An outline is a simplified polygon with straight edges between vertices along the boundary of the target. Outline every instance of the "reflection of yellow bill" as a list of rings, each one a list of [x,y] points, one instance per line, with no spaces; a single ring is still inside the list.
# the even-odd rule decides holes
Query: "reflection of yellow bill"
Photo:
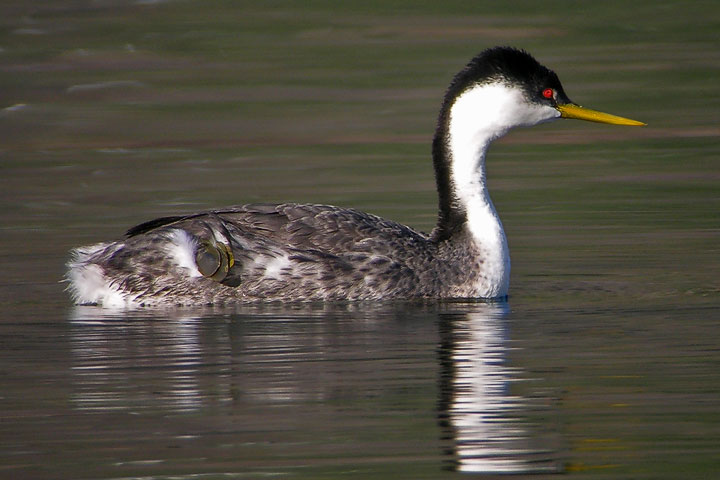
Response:
[[[645,123],[618,116],[597,111],[573,104],[564,104],[556,107],[560,112],[562,118],[576,119],[609,124],[633,126],[645,126]]]

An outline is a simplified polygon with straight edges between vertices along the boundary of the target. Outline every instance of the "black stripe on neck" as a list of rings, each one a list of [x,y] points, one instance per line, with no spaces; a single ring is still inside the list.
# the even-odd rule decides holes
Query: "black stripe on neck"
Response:
[[[467,214],[464,207],[460,205],[454,194],[455,187],[452,179],[451,170],[452,155],[449,144],[450,140],[449,133],[450,109],[457,94],[450,95],[449,90],[441,109],[432,146],[432,152],[438,198],[439,209],[437,226],[432,233],[432,239],[437,242],[448,240],[462,230],[467,220]]]

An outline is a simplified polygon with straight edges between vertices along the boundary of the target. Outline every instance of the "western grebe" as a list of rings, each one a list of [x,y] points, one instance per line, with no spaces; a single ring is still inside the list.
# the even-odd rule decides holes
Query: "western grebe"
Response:
[[[262,301],[324,301],[425,298],[506,298],[509,286],[510,258],[503,227],[486,188],[485,157],[490,143],[516,126],[530,126],[564,117],[620,125],[645,125],[636,121],[587,109],[570,102],[556,74],[523,51],[507,47],[495,47],[478,54],[453,78],[442,103],[432,147],[439,202],[438,225],[429,235],[361,211],[330,206],[305,204],[249,204],[187,215],[159,218],[131,228],[123,240],[74,249],[67,276],[74,301],[81,304],[97,304],[116,307],[223,304]]]

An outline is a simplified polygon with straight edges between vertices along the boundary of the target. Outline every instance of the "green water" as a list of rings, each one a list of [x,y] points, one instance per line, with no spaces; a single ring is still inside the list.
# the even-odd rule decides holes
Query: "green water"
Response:
[[[0,302],[1,306],[0,477],[9,478],[461,478],[463,448],[483,440],[464,441],[463,380],[482,390],[485,369],[466,371],[456,355],[480,359],[498,354],[507,370],[492,371],[508,391],[491,398],[510,409],[500,416],[524,425],[503,447],[507,453],[528,446],[523,461],[571,476],[594,478],[704,478],[719,468],[720,321],[720,88],[720,8],[713,2],[510,2],[269,2],[60,2],[5,1],[0,6]],[[72,308],[60,282],[70,247],[119,237],[127,227],[158,216],[252,201],[318,202],[360,208],[428,231],[434,226],[436,201],[429,152],[437,109],[450,77],[481,49],[500,43],[525,48],[558,73],[570,98],[582,105],[648,122],[642,129],[563,121],[511,133],[492,147],[488,163],[490,190],[508,235],[513,265],[510,302],[500,310],[472,305],[370,305],[124,314]],[[492,416],[479,393],[466,404]]]

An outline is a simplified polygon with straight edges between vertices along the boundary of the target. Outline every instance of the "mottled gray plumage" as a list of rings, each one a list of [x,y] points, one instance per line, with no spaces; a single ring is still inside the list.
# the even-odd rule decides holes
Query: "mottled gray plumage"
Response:
[[[106,277],[116,279],[114,285],[120,291],[132,292],[134,302],[141,305],[172,304],[217,304],[277,300],[288,301],[385,299],[389,298],[470,297],[474,293],[466,286],[479,269],[478,256],[470,244],[459,239],[435,243],[428,236],[400,224],[358,211],[329,206],[288,204],[276,205],[245,205],[184,217],[172,217],[163,222],[155,221],[145,229],[142,225],[130,231],[130,238],[108,245],[89,256],[78,253],[83,263],[101,265]],[[229,240],[235,263],[221,283],[202,276],[191,277],[167,255],[167,245],[178,228],[188,233],[199,244],[213,240],[213,231]],[[279,269],[268,274],[268,267],[277,264]]]

